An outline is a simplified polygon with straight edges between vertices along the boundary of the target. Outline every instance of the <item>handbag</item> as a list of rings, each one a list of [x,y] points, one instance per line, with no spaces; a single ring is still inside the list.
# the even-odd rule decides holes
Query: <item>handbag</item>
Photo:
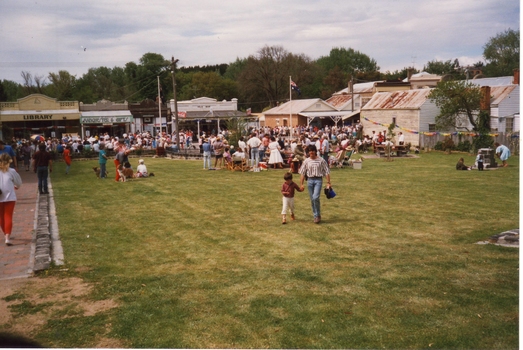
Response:
[[[334,198],[336,195],[336,194],[333,189],[332,186],[329,188],[325,187],[324,191],[325,195],[327,198],[328,199]]]

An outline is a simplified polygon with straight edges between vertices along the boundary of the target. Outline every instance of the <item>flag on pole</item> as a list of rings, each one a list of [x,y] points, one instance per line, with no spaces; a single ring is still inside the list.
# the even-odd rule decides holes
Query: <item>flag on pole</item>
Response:
[[[297,94],[300,95],[301,95],[301,91],[294,81],[291,80],[290,85],[291,83],[291,89],[299,93]]]

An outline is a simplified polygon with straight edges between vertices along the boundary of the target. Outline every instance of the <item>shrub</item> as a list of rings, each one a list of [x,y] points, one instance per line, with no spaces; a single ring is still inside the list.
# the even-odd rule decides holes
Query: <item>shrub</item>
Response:
[[[459,142],[457,146],[456,145],[456,149],[457,151],[466,152],[470,152],[472,149],[472,145],[470,141],[466,140],[462,142]]]

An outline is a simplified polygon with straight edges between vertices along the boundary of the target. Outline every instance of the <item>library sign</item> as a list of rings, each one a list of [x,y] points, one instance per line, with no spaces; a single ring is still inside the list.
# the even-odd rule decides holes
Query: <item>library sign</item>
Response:
[[[47,114],[49,115],[23,115],[23,120],[51,120],[53,119],[53,115],[51,114]]]

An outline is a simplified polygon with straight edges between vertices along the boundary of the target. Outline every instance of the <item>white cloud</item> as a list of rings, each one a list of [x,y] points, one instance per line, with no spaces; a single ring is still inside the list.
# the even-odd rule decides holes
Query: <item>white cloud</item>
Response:
[[[357,0],[341,2],[336,0],[290,0],[286,1],[262,0],[219,2],[208,0],[179,1],[163,0],[137,1],[77,0],[73,1],[59,0],[1,0],[0,8],[0,79],[20,81],[20,71],[25,70],[42,76],[62,68],[79,77],[90,68],[101,66],[123,66],[130,61],[137,62],[144,53],[151,52],[159,53],[168,59],[173,55],[180,60],[180,65],[198,65],[228,63],[254,54],[265,45],[280,45],[294,53],[307,55],[314,59],[328,54],[333,47],[350,47],[374,58],[383,71],[401,69],[415,62],[417,68],[434,59],[447,60],[457,58],[462,62],[474,63],[482,59],[483,46],[489,38],[508,28],[519,29],[519,16],[520,6],[518,0],[422,0]]]

